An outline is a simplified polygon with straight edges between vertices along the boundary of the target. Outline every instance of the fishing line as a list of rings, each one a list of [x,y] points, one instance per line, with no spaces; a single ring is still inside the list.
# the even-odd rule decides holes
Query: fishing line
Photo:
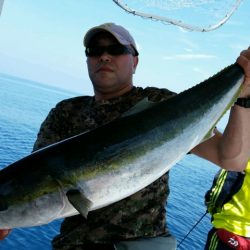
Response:
[[[177,249],[181,246],[184,241],[188,236],[197,226],[207,214],[208,212],[207,210],[200,218],[196,223],[189,231],[185,236],[180,242],[177,246]]]
[[[198,225],[202,220],[208,213],[207,209],[206,212],[203,214],[202,215],[199,220],[195,223],[189,231],[179,243],[178,242],[177,249],[178,249],[186,239],[189,235]],[[183,167],[185,167],[184,165],[180,163],[177,163],[175,164]]]
[[[218,28],[224,24],[228,20],[241,4],[242,0],[113,0],[115,4],[128,13],[148,19],[160,21],[165,24],[176,25],[183,28],[187,30],[194,31],[205,32],[213,30]]]

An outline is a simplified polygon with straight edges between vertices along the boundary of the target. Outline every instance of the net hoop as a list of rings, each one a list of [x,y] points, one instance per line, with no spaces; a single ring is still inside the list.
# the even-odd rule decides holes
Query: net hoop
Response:
[[[230,10],[220,21],[212,25],[206,26],[208,27],[203,27],[194,25],[174,19],[163,16],[155,15],[153,14],[140,12],[133,9],[132,9],[125,4],[124,4],[122,0],[113,0],[115,4],[116,4],[121,8],[130,14],[131,14],[145,18],[158,21],[161,21],[166,24],[175,25],[183,28],[187,30],[193,31],[204,32],[208,32],[216,29],[222,26],[232,15],[237,9],[241,3],[243,1],[241,0],[236,0],[234,4]]]

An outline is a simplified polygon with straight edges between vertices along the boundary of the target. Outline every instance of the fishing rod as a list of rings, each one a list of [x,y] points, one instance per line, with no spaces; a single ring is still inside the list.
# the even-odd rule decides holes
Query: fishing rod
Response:
[[[177,250],[179,248],[188,236],[197,226],[207,214],[208,213],[207,209],[206,211],[200,218],[196,223],[189,231],[185,236],[180,242],[177,246]]]

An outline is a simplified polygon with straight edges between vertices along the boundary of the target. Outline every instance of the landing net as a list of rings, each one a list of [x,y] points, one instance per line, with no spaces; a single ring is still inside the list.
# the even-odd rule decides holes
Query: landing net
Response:
[[[3,4],[4,0],[0,0],[0,15],[1,17],[2,7],[3,9]]]
[[[117,5],[127,12],[137,16],[153,20],[157,20],[162,22],[165,24],[176,25],[188,30],[195,31],[205,32],[210,31],[216,29],[221,26],[229,19],[239,6],[242,0],[113,0]]]

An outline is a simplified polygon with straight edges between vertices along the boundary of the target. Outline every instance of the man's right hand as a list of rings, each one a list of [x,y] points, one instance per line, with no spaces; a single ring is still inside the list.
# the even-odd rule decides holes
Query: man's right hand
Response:
[[[0,229],[0,240],[2,240],[6,237],[8,236],[8,235],[11,231],[11,229]]]

